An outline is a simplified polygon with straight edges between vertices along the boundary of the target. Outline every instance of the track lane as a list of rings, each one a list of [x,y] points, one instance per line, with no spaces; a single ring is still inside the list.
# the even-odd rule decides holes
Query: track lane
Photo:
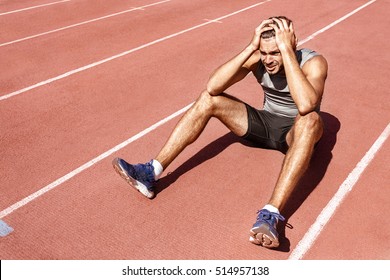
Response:
[[[45,7],[61,4],[68,2],[72,1],[71,0],[67,0],[49,1],[43,2],[39,0],[37,1],[17,1],[15,4],[15,1],[10,1],[4,0],[1,4],[0,16],[11,15],[11,14],[22,13],[28,11],[30,11],[36,9],[47,8]]]
[[[169,37],[172,32],[167,32],[165,28],[177,27],[173,33],[182,31],[197,25],[205,18],[215,18],[222,15],[214,11],[215,17],[210,12],[210,7],[217,6],[218,2],[208,2],[206,12],[202,9],[192,7],[184,9],[179,8],[181,17],[172,17],[168,16],[171,10],[168,5],[162,5],[160,9],[147,9],[150,13],[154,12],[156,16],[166,19],[163,24],[159,23],[155,27],[147,23],[151,18],[145,17],[139,18],[140,14],[136,12],[134,18],[118,18],[114,21],[113,17],[107,21],[94,23],[93,25],[81,26],[79,30],[66,30],[57,34],[51,34],[55,40],[48,41],[44,38],[39,38],[30,42],[25,42],[14,47],[6,46],[1,58],[10,69],[1,76],[2,90],[1,95],[12,95],[29,90],[54,79],[64,76],[76,70],[98,62],[113,57],[149,42],[156,40],[155,38],[165,38],[155,34],[165,34]],[[344,5],[338,12],[348,11],[352,5]],[[145,26],[149,29],[129,29],[128,26]],[[12,63],[19,60],[25,61],[23,65]],[[314,15],[310,15],[311,22],[315,22]],[[298,36],[308,36],[312,33],[306,34],[298,34]],[[106,26],[110,22],[115,22],[110,27]],[[321,10],[320,17],[325,13]],[[192,24],[187,23],[193,18]],[[79,40],[81,35],[84,40]],[[53,60],[57,61],[53,66]],[[99,36],[96,35],[99,29]],[[114,34],[111,30],[115,30]]]
[[[383,218],[384,213],[390,212],[390,191],[389,187],[390,177],[389,172],[385,169],[389,162],[390,154],[390,141],[387,139],[371,163],[363,173],[351,192],[346,197],[328,224],[323,230],[313,246],[303,257],[305,259],[359,260],[389,260],[390,255],[389,230],[390,224],[388,220]]]
[[[214,18],[209,9],[218,6],[219,1],[207,1],[189,3],[177,2],[178,7],[173,10],[170,2],[121,15],[53,34],[22,42],[15,45],[9,45],[1,48],[1,60],[9,67],[9,71],[0,76],[0,81],[2,85],[1,96],[16,91],[55,77],[100,61],[108,59],[159,39],[205,23],[204,17]],[[230,13],[247,6],[261,2],[249,1],[232,4],[230,8]],[[25,64],[15,64],[14,61],[25,61]],[[178,10],[181,11],[173,17],[172,13]],[[219,16],[226,14],[224,13],[213,12]],[[150,24],[153,20],[156,24]]]
[[[47,24],[48,26],[47,19],[45,23],[45,28],[40,31],[37,31],[33,34],[28,33],[23,35],[15,36],[15,31],[11,34],[16,37],[13,39],[7,39],[8,41],[4,40],[4,42],[0,43],[0,47],[11,45],[15,45],[15,44],[40,37],[70,29],[79,27],[85,25],[100,21],[117,16],[137,11],[143,10],[149,7],[169,2],[171,0],[164,0],[162,1],[156,2],[141,6],[128,8],[122,9],[119,11],[115,11],[109,14],[90,16],[89,15],[90,19],[84,20],[82,17],[79,21],[72,19],[75,23],[69,22],[71,23],[65,23],[56,17],[56,21],[61,23],[64,25],[60,26],[51,27],[51,29],[48,29]],[[27,25],[23,24],[22,26],[24,27]],[[82,13],[79,11],[78,15]],[[73,10],[76,7],[72,7]],[[92,9],[88,9],[89,12]],[[106,14],[109,11],[105,11]],[[13,22],[12,20],[8,23]],[[13,26],[14,30],[16,28]],[[112,5],[109,6],[112,7]]]

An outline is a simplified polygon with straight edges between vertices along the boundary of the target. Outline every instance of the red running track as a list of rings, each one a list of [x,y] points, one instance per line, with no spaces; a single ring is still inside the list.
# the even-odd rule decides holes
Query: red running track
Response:
[[[390,210],[389,167],[389,83],[386,74],[390,73],[390,55],[382,50],[389,46],[387,35],[389,1],[263,1],[130,1],[68,1],[26,10],[21,9],[48,3],[40,0],[30,1],[3,1],[0,14],[0,74],[0,118],[1,130],[0,171],[0,220],[15,230],[0,240],[0,259],[258,259],[281,260],[292,258],[313,259],[390,259],[390,221],[383,216]],[[164,174],[158,185],[158,194],[154,200],[148,200],[129,188],[112,169],[111,160],[117,155],[134,162],[144,162],[155,156],[179,118],[174,113],[190,104],[204,87],[210,72],[240,51],[250,40],[253,30],[263,18],[281,14],[292,18],[303,47],[315,49],[328,59],[329,73],[322,109],[322,116],[327,126],[324,137],[314,156],[310,169],[289,204],[285,214],[293,228],[286,228],[279,250],[270,250],[250,244],[248,232],[256,217],[256,212],[268,200],[283,159],[280,153],[248,147],[238,141],[217,121],[212,120],[198,141],[186,149]],[[235,86],[228,92],[258,107],[262,102],[262,93],[252,77]],[[351,186],[336,203],[336,207],[330,207],[341,186]],[[368,167],[355,170],[359,162]],[[325,222],[325,226],[316,229],[317,222]],[[144,130],[157,123],[152,131]],[[324,212],[330,216],[328,220],[322,217]]]

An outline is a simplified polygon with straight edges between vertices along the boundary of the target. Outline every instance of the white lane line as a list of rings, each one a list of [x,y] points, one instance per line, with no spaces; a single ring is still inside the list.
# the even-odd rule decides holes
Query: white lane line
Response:
[[[130,9],[115,13],[82,22],[67,26],[56,29],[41,33],[22,38],[7,42],[1,43],[0,46],[1,47],[28,40],[57,32],[65,30],[84,25],[102,20],[120,15],[131,12],[140,10],[144,10],[145,8],[165,3],[170,1],[172,0],[166,0],[158,2],[139,7],[134,7]]]
[[[107,58],[87,65],[67,72],[58,76],[42,81],[38,83],[27,87],[2,96],[0,96],[0,101],[5,100],[31,90],[48,84],[86,70],[97,66],[113,60],[127,55],[145,48],[167,40],[207,25],[224,18],[235,15],[238,13],[251,9],[272,0],[267,0],[262,2],[261,2],[232,13],[216,19],[212,21],[206,22],[178,32],[161,38],[132,49],[113,56]]]
[[[78,174],[92,166],[101,160],[105,158],[115,152],[121,149],[132,142],[142,137],[171,119],[179,115],[187,110],[194,103],[191,103],[185,107],[168,117],[164,119],[145,130],[134,136],[122,143],[116,146],[115,147],[83,165],[57,180],[20,201],[12,205],[4,210],[0,212],[0,219],[8,215],[14,211],[32,201],[50,190],[54,188]],[[218,20],[222,18],[216,19]]]
[[[204,21],[218,23],[222,23],[222,21],[212,20],[208,19],[204,19]]]
[[[377,1],[378,0],[372,0],[361,6],[357,8],[351,12],[335,21],[327,26],[321,29],[314,33],[310,36],[301,41],[300,44],[303,44],[311,40],[315,37],[329,29],[358,12],[359,11],[363,9]]]
[[[376,154],[388,138],[390,134],[390,122],[369,150],[352,171],[341,185],[336,193],[321,212],[315,221],[295,248],[289,257],[290,260],[297,260],[302,259],[306,252],[311,248],[315,241],[331,218],[344,199],[353,188],[363,172],[375,156]]]
[[[58,186],[80,173],[99,162],[126,146],[156,129],[172,119],[188,110],[193,103],[192,103],[156,123],[144,130],[125,141],[121,143],[100,155],[91,160],[60,178],[41,189],[0,212],[0,219],[8,215],[23,206]]]
[[[53,2],[45,4],[29,7],[21,9],[11,11],[0,13],[0,16],[6,15],[14,13],[16,13],[24,11],[38,8],[48,6],[70,1],[72,0],[63,0],[61,1]]]

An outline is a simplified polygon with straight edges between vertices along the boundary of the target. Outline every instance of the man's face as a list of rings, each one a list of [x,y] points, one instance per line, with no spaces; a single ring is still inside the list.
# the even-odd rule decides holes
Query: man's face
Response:
[[[277,74],[279,71],[283,70],[283,62],[281,54],[277,46],[275,39],[275,36],[271,38],[265,39],[261,38],[260,45],[261,62],[262,62],[265,67],[266,71],[271,75]]]

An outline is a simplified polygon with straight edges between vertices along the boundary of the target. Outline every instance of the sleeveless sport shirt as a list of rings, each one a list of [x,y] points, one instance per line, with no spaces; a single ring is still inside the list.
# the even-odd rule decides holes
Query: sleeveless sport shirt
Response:
[[[298,109],[292,98],[287,84],[287,80],[284,72],[273,75],[268,74],[263,64],[259,61],[259,65],[254,74],[257,80],[263,88],[264,94],[264,107],[263,109],[270,112],[281,116],[290,117],[295,117],[298,113]],[[306,62],[313,57],[319,55],[318,53],[309,49],[304,48],[296,51],[297,58],[301,69]],[[319,107],[315,110],[319,112]]]

